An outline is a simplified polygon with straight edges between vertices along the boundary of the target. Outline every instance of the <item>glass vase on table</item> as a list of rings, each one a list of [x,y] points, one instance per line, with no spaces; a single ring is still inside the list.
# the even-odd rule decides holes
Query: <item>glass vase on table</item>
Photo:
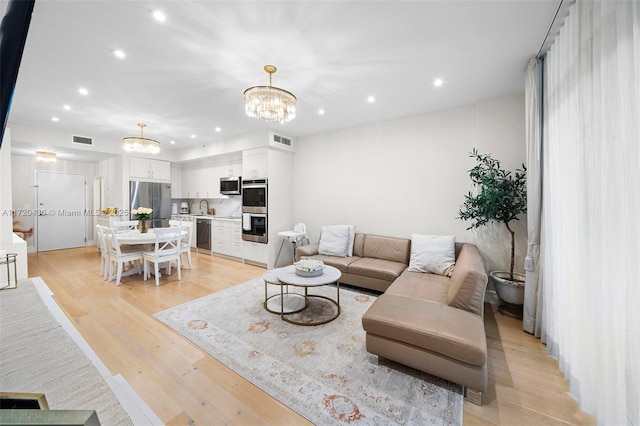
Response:
[[[138,231],[141,233],[147,233],[148,231],[148,227],[146,219],[139,219],[138,226]]]
[[[147,233],[148,229],[147,220],[151,219],[152,213],[154,211],[150,208],[140,207],[137,209],[132,209],[132,213],[138,220],[138,229],[140,233]]]

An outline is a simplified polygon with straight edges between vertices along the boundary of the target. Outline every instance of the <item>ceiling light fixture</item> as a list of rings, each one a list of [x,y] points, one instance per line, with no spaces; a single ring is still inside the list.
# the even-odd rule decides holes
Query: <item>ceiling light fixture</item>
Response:
[[[36,151],[36,161],[41,162],[56,162],[57,160],[56,155],[58,155],[54,152],[42,151]]]
[[[89,92],[88,91],[86,88],[80,87],[78,90],[78,92],[82,95],[88,95]]]
[[[153,10],[152,13],[153,18],[157,21],[160,22],[165,22],[166,20],[166,16],[162,11],[158,10]]]
[[[138,123],[141,133],[140,137],[129,137],[123,138],[123,147],[125,151],[139,153],[151,154],[155,154],[159,153],[160,149],[160,143],[154,140],[150,139],[144,137],[143,132],[144,127],[146,127],[146,124]]]
[[[441,87],[444,83],[444,81],[442,79],[438,78],[434,80],[433,85],[436,87]]]
[[[278,69],[272,65],[265,65],[264,69],[269,75],[269,86],[254,86],[249,88],[244,91],[243,97],[245,101],[245,113],[250,117],[265,121],[276,122],[287,122],[295,118],[296,114],[296,110],[297,98],[290,92],[277,87],[272,87],[272,76]]]
[[[120,59],[124,59],[126,56],[125,52],[121,50],[118,49],[113,51],[114,56],[115,56]]]

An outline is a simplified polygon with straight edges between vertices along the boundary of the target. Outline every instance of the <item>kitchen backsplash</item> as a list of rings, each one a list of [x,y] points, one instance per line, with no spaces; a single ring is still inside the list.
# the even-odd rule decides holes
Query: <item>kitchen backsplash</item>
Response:
[[[227,198],[205,199],[208,203],[208,209],[215,209],[215,215],[222,216],[241,216],[242,210],[242,200],[240,196],[230,196]],[[181,202],[187,202],[190,208],[189,213],[192,214],[200,214],[200,209],[202,205],[202,213],[208,214],[209,212],[203,211],[207,208],[205,203],[200,199],[172,199],[172,203],[177,203],[179,209]]]

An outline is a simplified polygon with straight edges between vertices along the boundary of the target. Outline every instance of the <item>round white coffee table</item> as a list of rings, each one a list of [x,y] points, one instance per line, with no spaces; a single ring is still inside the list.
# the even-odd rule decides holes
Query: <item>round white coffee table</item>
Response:
[[[287,284],[281,283],[277,276],[277,272],[282,268],[278,268],[267,271],[263,274],[263,278],[265,289],[265,295],[264,306],[266,310],[272,313],[280,315],[283,313],[290,314],[300,312],[308,306],[308,301],[302,294],[294,293],[290,293]],[[280,286],[282,291],[269,296],[268,291],[268,285]],[[286,286],[286,291],[281,288]]]
[[[324,324],[334,320],[340,315],[340,305],[339,280],[341,276],[341,272],[336,268],[331,266],[325,265],[323,274],[313,277],[309,277],[297,275],[295,271],[295,266],[292,265],[274,270],[279,281],[283,284],[304,288],[305,309],[309,304],[309,298],[319,298],[327,300],[335,305],[337,309],[335,315],[327,319],[321,321],[311,322],[300,322],[288,317],[291,313],[285,312],[282,309],[280,313],[282,320],[289,322],[293,324],[307,326]],[[308,294],[309,288],[332,284],[335,283],[337,294],[336,299],[321,295]],[[284,300],[284,285],[281,285],[281,300]]]

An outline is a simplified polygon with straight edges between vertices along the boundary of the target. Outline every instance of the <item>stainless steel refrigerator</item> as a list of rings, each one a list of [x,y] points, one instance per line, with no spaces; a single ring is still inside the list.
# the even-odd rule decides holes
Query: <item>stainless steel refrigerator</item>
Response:
[[[130,181],[130,211],[139,207],[145,207],[153,209],[152,218],[150,222],[150,227],[168,227],[171,214],[171,183],[159,183],[135,181]],[[136,219],[131,213],[131,221]]]

